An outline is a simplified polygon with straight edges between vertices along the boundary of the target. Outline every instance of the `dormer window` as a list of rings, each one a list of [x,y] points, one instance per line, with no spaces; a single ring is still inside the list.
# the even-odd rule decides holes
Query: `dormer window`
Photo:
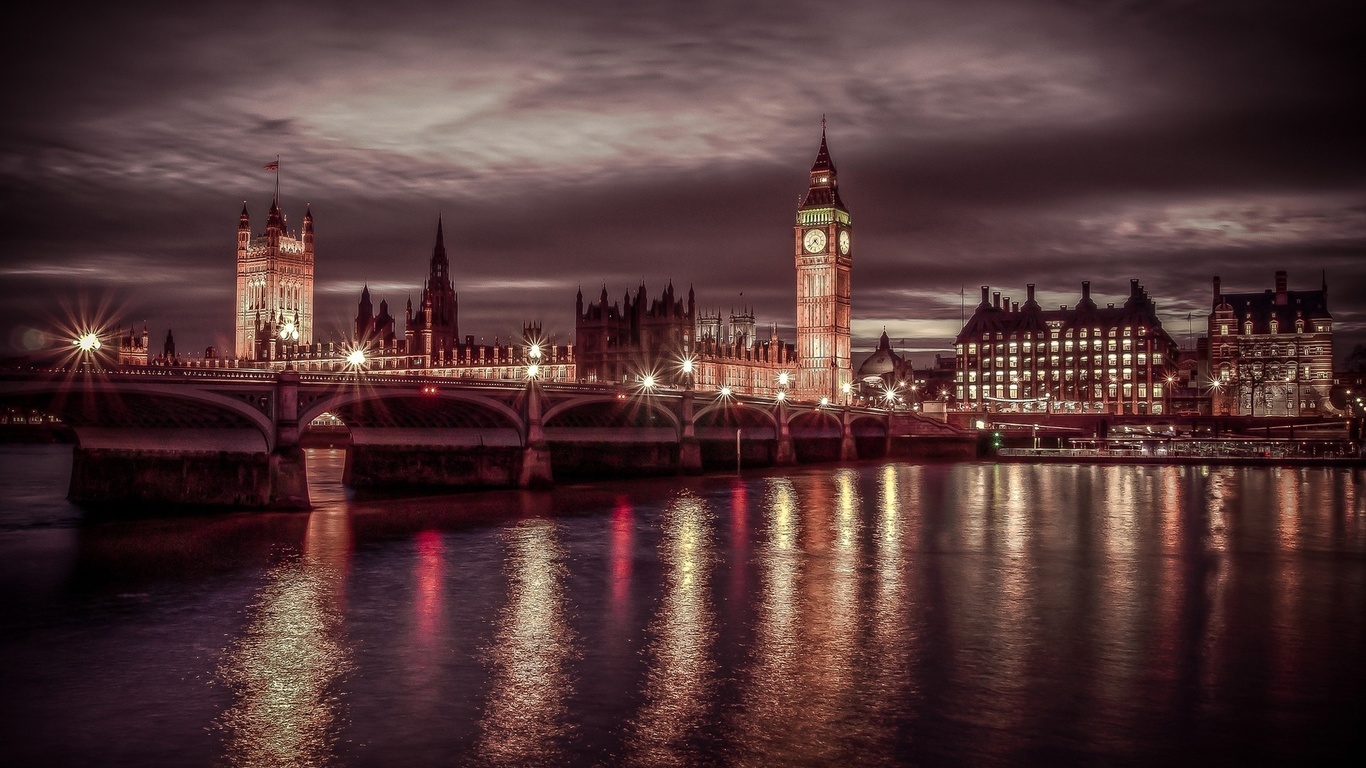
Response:
[[[1270,334],[1278,334],[1278,321],[1273,319],[1270,323]]]
[[[1304,332],[1304,321],[1301,319],[1297,319],[1295,323],[1295,330],[1297,334]]]
[[[1252,334],[1252,330],[1253,326],[1252,322],[1250,320],[1245,322],[1244,327],[1244,333],[1249,335]]]

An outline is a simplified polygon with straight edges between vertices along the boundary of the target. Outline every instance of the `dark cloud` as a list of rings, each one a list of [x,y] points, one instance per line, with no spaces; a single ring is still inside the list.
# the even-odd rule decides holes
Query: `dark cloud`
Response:
[[[745,303],[789,333],[793,321],[792,214],[815,148],[821,113],[829,114],[831,143],[856,230],[855,341],[869,348],[883,326],[917,350],[943,349],[983,283],[1017,298],[1034,282],[1046,304],[1075,303],[1081,280],[1119,301],[1139,277],[1180,337],[1188,314],[1206,311],[1212,275],[1243,291],[1269,286],[1275,269],[1290,269],[1292,287],[1314,287],[1326,270],[1344,352],[1366,336],[1363,77],[1355,61],[1361,11],[1349,3],[1224,2],[856,3],[595,4],[593,12],[554,3],[262,3],[102,6],[75,15],[53,5],[23,27],[10,23],[8,113],[0,128],[0,313],[9,342],[95,295],[122,320],[175,328],[182,348],[228,345],[234,233],[242,199],[260,223],[275,179],[260,166],[279,155],[284,208],[295,223],[310,202],[317,220],[319,329],[343,333],[364,281],[398,309],[420,286],[439,214],[443,217],[461,295],[462,329],[490,339],[537,317],[562,338],[571,334],[574,290],[619,298],[627,288],[694,285],[704,306],[724,311]],[[16,29],[61,29],[61,34],[22,35]]]

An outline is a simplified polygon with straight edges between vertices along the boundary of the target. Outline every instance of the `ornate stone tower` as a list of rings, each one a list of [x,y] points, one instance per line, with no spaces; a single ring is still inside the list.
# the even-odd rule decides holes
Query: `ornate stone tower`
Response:
[[[416,314],[410,302],[407,311],[405,329],[409,354],[425,355],[427,367],[449,364],[454,357],[456,346],[460,343],[458,324],[458,296],[454,289],[450,273],[450,263],[444,243],[443,226],[439,216],[435,244],[429,264],[429,275],[424,285]]]
[[[290,232],[279,206],[278,190],[270,208],[264,233],[253,238],[245,201],[239,220],[236,267],[235,356],[240,358],[269,359],[275,355],[278,328],[289,322],[294,322],[299,332],[298,345],[312,344],[314,325],[314,234],[311,208],[306,207],[301,234]]]
[[[840,198],[836,169],[828,151],[823,120],[820,148],[810,173],[809,189],[797,212],[794,235],[797,287],[797,347],[798,369],[795,395],[801,399],[814,400],[829,396],[832,402],[839,402],[844,386],[852,381],[850,339],[852,238],[850,214]]]

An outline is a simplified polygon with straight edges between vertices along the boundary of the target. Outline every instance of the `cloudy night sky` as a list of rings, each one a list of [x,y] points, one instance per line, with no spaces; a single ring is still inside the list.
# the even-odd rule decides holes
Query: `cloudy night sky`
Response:
[[[963,289],[969,314],[983,283],[1019,301],[1033,281],[1043,306],[1073,305],[1088,278],[1099,303],[1124,300],[1130,277],[1142,280],[1172,336],[1184,344],[1209,310],[1213,275],[1232,293],[1269,289],[1276,269],[1289,270],[1291,289],[1314,289],[1326,272],[1340,358],[1366,337],[1366,187],[1359,2],[1073,2],[608,3],[364,2],[102,5],[89,12],[50,3],[8,23],[6,115],[0,123],[0,342],[14,355],[80,314],[120,323],[147,321],[155,350],[172,327],[181,352],[232,351],[235,233],[243,200],[261,232],[275,177],[261,166],[280,156],[282,204],[293,229],[311,202],[317,231],[316,292],[319,341],[346,334],[363,282],[400,317],[406,298],[417,298],[441,215],[461,305],[460,332],[505,340],[534,318],[561,344],[572,340],[575,290],[619,300],[627,289],[695,286],[700,306],[724,312],[747,303],[791,340],[794,321],[793,216],[828,115],[830,146],[854,225],[853,319],[856,350],[870,351],[883,327],[923,365],[958,332]]]

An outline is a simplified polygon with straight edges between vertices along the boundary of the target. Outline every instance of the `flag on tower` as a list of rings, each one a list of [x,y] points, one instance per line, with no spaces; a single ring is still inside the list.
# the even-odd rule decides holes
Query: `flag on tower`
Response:
[[[263,169],[268,170],[279,170],[279,163],[278,159],[263,166]]]

